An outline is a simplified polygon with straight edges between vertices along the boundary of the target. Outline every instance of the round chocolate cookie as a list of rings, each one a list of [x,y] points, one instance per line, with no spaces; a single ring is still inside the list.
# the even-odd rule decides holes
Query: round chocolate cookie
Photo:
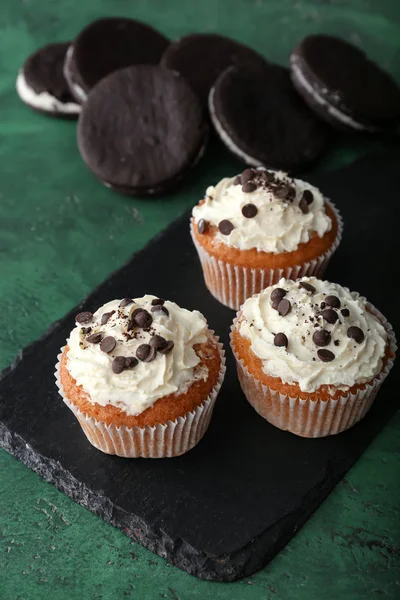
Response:
[[[254,68],[246,65],[228,68],[218,79],[209,96],[209,107],[212,121],[218,134],[229,150],[250,166],[262,166],[292,170],[302,167],[317,158],[325,146],[325,128],[315,117],[296,92],[291,83],[288,69],[275,65],[266,65],[262,68]]]
[[[72,97],[63,73],[64,58],[70,43],[55,43],[44,46],[28,57],[18,75],[16,84],[16,88],[21,100],[33,109],[49,115],[70,118],[77,118],[81,108]]]
[[[162,65],[178,72],[186,78],[204,106],[207,105],[209,92],[219,75],[229,66],[245,62],[264,64],[264,58],[251,48],[218,34],[192,34],[181,38],[171,43],[164,53],[161,60]]]
[[[163,53],[169,44],[169,40],[155,29],[141,22],[125,18],[102,18],[91,23],[84,28],[75,39],[67,56],[64,72],[72,93],[79,102],[84,102],[89,92],[95,84],[112,72],[129,66],[141,64],[158,64]]]
[[[99,82],[91,92],[82,108],[82,113],[78,125],[78,146],[82,157],[86,164],[103,183],[127,195],[154,195],[166,191],[182,178],[198,159],[204,148],[207,130],[202,109],[197,98],[187,83],[179,74],[159,66],[149,65],[138,65],[116,71]]]
[[[376,132],[397,129],[400,122],[400,88],[393,79],[358,48],[343,40],[325,35],[312,35],[304,39],[291,54],[291,77],[296,88],[310,107],[326,121],[343,129]]]

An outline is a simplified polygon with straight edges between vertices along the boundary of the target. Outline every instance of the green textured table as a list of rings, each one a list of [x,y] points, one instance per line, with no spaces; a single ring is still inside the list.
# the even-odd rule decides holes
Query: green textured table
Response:
[[[2,0],[0,10],[0,53],[2,64],[0,75],[0,315],[0,367],[5,367],[21,348],[44,332],[51,322],[60,317],[155,234],[195,202],[208,184],[239,167],[216,143],[182,189],[163,199],[148,201],[119,197],[99,184],[86,169],[76,150],[75,124],[44,118],[21,105],[14,91],[15,76],[26,55],[47,42],[68,39],[89,20],[107,14],[135,16],[158,27],[172,38],[193,30],[221,32],[248,43],[273,60],[286,65],[291,47],[305,34],[321,31],[341,35],[361,45],[400,80],[400,2],[396,0],[313,0],[228,0],[224,1],[144,0],[89,0],[79,3],[73,0]],[[228,585],[200,581],[166,563],[80,507],[0,450],[0,596],[1,600],[153,598],[219,600],[302,600],[337,599],[344,593],[348,599],[400,598],[400,478],[399,473],[400,419],[398,414],[316,513],[279,556],[254,577]],[[331,168],[383,143],[340,138],[317,168]]]

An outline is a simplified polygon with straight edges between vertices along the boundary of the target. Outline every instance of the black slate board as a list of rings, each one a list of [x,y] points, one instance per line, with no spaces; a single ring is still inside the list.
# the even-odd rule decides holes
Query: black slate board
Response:
[[[177,566],[200,578],[227,581],[249,575],[267,563],[285,544],[310,515],[398,408],[399,373],[394,368],[367,417],[350,431],[326,439],[308,440],[278,430],[259,417],[247,403],[240,389],[228,343],[228,332],[234,313],[214,300],[205,288],[196,255],[190,240],[187,215],[174,223],[99,287],[82,304],[53,326],[43,338],[25,349],[17,360],[3,375],[0,384],[0,445],[76,501]],[[104,455],[89,445],[74,417],[57,395],[53,374],[56,356],[74,322],[74,315],[81,309],[93,310],[111,298],[142,295],[145,291],[171,299],[188,308],[197,308],[207,316],[210,324],[221,336],[228,350],[227,374],[208,433],[198,446],[183,457],[163,460],[125,459]],[[339,205],[344,218],[345,230],[343,241],[329,268],[328,277],[363,293],[382,311],[395,327],[400,324],[398,305],[399,290],[393,288],[394,258],[400,256],[400,237],[395,230],[399,224],[398,177],[399,152],[363,159],[347,169],[311,178]]]

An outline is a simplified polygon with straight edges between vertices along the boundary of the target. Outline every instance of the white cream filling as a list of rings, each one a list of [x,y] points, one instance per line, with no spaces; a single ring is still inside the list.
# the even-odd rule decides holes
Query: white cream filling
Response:
[[[68,102],[64,103],[59,100],[47,92],[36,93],[27,83],[23,71],[19,71],[16,83],[16,89],[19,96],[23,102],[37,109],[49,112],[55,112],[78,115],[81,111],[81,107],[79,104],[72,102]]]
[[[291,58],[291,68],[293,79],[295,79],[297,84],[313,97],[314,100],[323,107],[333,117],[339,121],[357,130],[364,131],[377,132],[382,131],[378,128],[365,125],[359,123],[335,107],[328,103],[326,99],[319,95],[317,89],[313,87],[305,77],[300,66],[295,58]]]

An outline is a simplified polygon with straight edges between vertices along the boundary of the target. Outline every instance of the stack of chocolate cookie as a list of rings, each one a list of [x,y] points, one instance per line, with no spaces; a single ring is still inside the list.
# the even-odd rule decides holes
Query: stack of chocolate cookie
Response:
[[[124,18],[103,18],[87,25],[71,43],[50,44],[31,55],[20,70],[17,81],[17,91],[23,101],[34,109],[50,115],[70,118],[80,116],[78,124],[78,149],[89,169],[108,187],[127,195],[150,196],[167,192],[190,172],[204,152],[210,123],[227,148],[247,165],[298,171],[320,156],[326,146],[328,124],[347,130],[386,133],[396,130],[400,122],[400,89],[392,78],[355,47],[342,40],[323,35],[310,36],[301,42],[292,53],[290,70],[266,61],[260,54],[240,43],[217,34],[196,34],[185,36],[171,43],[164,35],[144,23]]]

